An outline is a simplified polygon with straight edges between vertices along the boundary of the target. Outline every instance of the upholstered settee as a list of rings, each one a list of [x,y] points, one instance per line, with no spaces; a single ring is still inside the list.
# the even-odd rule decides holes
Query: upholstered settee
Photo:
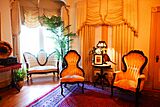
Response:
[[[59,62],[55,57],[54,52],[48,55],[47,54],[44,50],[40,50],[38,54],[37,55],[37,56],[34,55],[28,52],[24,52],[23,55],[26,67],[27,73],[27,83],[29,80],[29,75],[31,79],[32,74],[39,74],[52,73],[52,71],[54,75],[56,72],[58,77],[59,73]]]

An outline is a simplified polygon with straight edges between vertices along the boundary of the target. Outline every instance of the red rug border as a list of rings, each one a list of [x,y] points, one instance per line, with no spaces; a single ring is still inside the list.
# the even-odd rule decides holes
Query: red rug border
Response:
[[[47,95],[51,92],[58,88],[60,85],[59,83],[58,85],[45,94],[33,101],[28,105],[25,107],[28,107],[32,105],[33,104]]]

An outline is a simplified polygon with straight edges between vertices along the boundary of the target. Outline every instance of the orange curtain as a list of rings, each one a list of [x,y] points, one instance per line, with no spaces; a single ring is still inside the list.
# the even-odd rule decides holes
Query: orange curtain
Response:
[[[76,16],[77,30],[81,29],[82,26],[86,24],[91,25],[97,25],[97,24],[101,25],[103,24],[113,26],[113,25],[117,25],[122,23],[126,23],[128,24],[128,28],[131,28],[133,32],[137,32],[137,7],[138,5],[137,0],[77,0],[78,1],[74,2],[75,4]]]
[[[122,56],[131,50],[134,49],[134,40],[135,36],[133,31],[132,33],[130,28],[129,30],[127,26],[129,25],[123,24],[119,24],[121,25],[113,26],[112,27],[112,36],[111,41],[112,39],[112,46],[111,44],[112,50],[112,57],[111,59],[115,62],[117,63],[115,70],[116,68],[116,70],[121,69],[122,65],[121,67],[121,62]]]
[[[105,40],[108,44],[108,41],[112,41],[111,44],[112,50],[113,48],[112,53],[114,55],[113,59],[117,64],[118,65],[117,68],[118,70],[121,66],[120,64],[122,56],[122,55],[132,49],[134,49],[134,39],[136,35],[137,37],[137,9],[138,3],[137,5],[137,0],[117,0],[119,1],[113,0],[83,0],[85,2],[82,2],[82,0],[79,0],[78,0],[77,5],[76,11],[77,11],[77,30],[80,30],[81,28],[82,27],[86,25],[86,24],[95,26],[98,25],[102,25],[102,40]],[[112,27],[112,33],[110,36],[113,38],[108,38],[108,29],[107,25]]]
[[[101,37],[102,35],[102,40],[104,40],[107,44],[108,46],[108,26],[106,25],[102,25],[102,33]]]
[[[64,21],[64,25],[66,26],[70,24],[69,19],[70,15],[69,17],[69,11],[68,7],[63,6],[61,9],[62,10],[61,13],[62,20]]]
[[[92,36],[87,33],[89,33],[87,29],[88,27],[92,26],[95,30],[96,26],[102,26],[102,34],[100,38],[103,40],[105,40],[107,44],[109,44],[110,48],[110,52],[112,61],[117,62],[116,69],[119,69],[121,66],[121,61],[122,55],[128,51],[129,50],[134,49],[134,39],[137,35],[138,34],[137,27],[137,8],[138,4],[137,0],[74,0],[66,0],[69,1],[73,1],[71,2],[70,3],[70,14],[74,15],[69,17],[74,17],[74,22],[73,24],[75,28],[74,31],[77,31],[81,39],[81,54],[83,55],[82,60],[82,67],[87,70],[86,73],[87,80],[90,80],[90,75],[89,67],[87,69],[86,65],[89,62],[85,62],[88,60],[88,55],[87,51],[90,51],[95,44],[93,41],[93,43],[87,38],[92,37],[91,40],[95,40],[95,32],[94,32]],[[108,28],[109,26],[111,30],[112,29],[110,34],[108,34]],[[88,44],[92,44],[92,46],[87,46]],[[90,37],[85,37],[88,36]]]
[[[20,61],[20,50],[19,47],[20,49],[19,42],[19,36],[21,28],[20,25],[21,27],[20,14],[20,8],[19,1],[17,0],[13,0],[15,1],[11,1],[11,19],[12,31],[13,45],[13,55],[16,56],[19,61]]]
[[[94,40],[95,36],[95,27],[93,26],[85,25],[78,33],[79,37],[80,35],[81,41],[81,48],[82,64],[83,68],[85,72],[85,77],[86,81],[92,81],[93,74],[92,67],[92,55],[89,54],[89,53],[93,48],[93,47],[95,44],[95,38]]]

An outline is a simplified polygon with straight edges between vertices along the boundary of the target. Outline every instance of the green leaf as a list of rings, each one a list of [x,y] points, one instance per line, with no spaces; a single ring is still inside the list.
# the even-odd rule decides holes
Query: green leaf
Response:
[[[65,26],[64,27],[64,22],[62,20],[60,16],[53,16],[50,18],[44,15],[44,16],[39,17],[40,22],[41,20],[42,25],[46,26],[48,28],[46,29],[50,31],[54,34],[49,38],[52,38],[56,41],[53,41],[57,44],[57,48],[55,50],[56,52],[55,53],[57,58],[61,60],[63,60],[64,55],[67,53],[68,49],[69,47],[70,49],[69,43],[74,40],[69,37],[76,36],[76,34],[71,32],[69,32],[69,29],[71,25]]]

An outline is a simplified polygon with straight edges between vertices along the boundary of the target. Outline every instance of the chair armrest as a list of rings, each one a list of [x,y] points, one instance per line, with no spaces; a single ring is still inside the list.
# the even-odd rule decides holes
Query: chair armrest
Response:
[[[141,79],[145,79],[146,76],[143,74],[142,74],[137,78]]]
[[[27,61],[26,63],[26,67],[28,70],[29,66],[29,63]]]
[[[122,71],[115,71],[112,73],[117,74],[122,73]]]
[[[114,71],[113,74],[114,78],[116,75],[123,75],[123,71],[119,70],[121,71]]]
[[[118,81],[120,79],[124,78],[124,72],[120,70],[121,71],[114,71],[113,74],[113,81]]]
[[[116,80],[117,82],[117,77],[116,79],[118,73],[119,74],[124,73],[121,71],[113,71],[113,78],[111,82],[111,88]]]
[[[140,74],[142,75],[139,75],[138,80],[137,91],[138,91],[143,88],[144,83],[145,79],[145,75],[144,74]]]
[[[25,67],[28,69],[29,67],[29,63],[28,62],[24,62]]]

